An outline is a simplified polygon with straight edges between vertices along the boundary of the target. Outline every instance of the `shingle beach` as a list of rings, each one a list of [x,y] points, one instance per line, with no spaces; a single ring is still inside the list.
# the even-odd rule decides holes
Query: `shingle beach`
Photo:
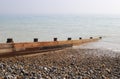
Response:
[[[107,50],[93,49],[77,49],[70,48],[66,49],[57,51],[53,51],[41,53],[29,55],[21,56],[10,57],[4,58],[0,58],[0,79],[120,79],[120,53],[116,53],[112,51]],[[110,55],[107,54],[111,53],[110,54]]]

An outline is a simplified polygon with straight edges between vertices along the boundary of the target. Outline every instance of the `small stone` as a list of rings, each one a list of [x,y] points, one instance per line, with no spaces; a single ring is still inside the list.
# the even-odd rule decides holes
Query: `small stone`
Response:
[[[37,78],[39,79],[43,79],[42,78],[41,74],[37,74]]]
[[[103,63],[101,67],[105,67],[105,63],[104,65]]]
[[[11,72],[13,71],[11,67],[8,67],[8,71]]]
[[[36,74],[35,70],[34,72],[33,70],[32,75],[35,76]]]
[[[22,79],[22,76],[17,76],[17,79]]]
[[[43,69],[47,71],[49,69],[47,67],[43,67],[45,68]]]
[[[0,64],[0,68],[3,68],[3,64],[1,62]]]
[[[67,79],[65,77],[62,79]]]
[[[74,63],[69,64],[72,65],[74,65]]]
[[[109,73],[111,73],[111,70],[107,68],[106,67],[106,71]]]
[[[33,77],[30,79],[39,79],[37,77]]]
[[[17,79],[17,76],[13,75],[13,79]]]
[[[102,79],[110,79],[108,78],[104,75],[102,75]]]
[[[94,73],[94,71],[92,70],[90,70],[90,73]]]
[[[6,72],[5,68],[4,70],[1,71]]]
[[[24,76],[28,76],[30,74],[28,72],[23,69],[21,72],[22,72]]]
[[[5,79],[14,79],[12,75],[8,75],[3,78]]]
[[[48,76],[46,76],[46,79],[52,79]]]

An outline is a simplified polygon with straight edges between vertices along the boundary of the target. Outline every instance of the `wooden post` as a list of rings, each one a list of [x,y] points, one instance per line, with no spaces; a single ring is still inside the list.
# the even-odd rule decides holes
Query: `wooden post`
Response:
[[[81,38],[83,37],[79,37],[79,40],[83,39]]]
[[[90,37],[90,39],[93,39],[93,37]]]
[[[68,40],[72,40],[73,39],[69,37]]]
[[[7,38],[7,42],[5,43],[14,43],[14,42],[12,38]]]
[[[7,42],[5,43],[12,43],[10,44],[11,46],[12,51],[10,52],[15,52],[16,50],[14,46],[14,42],[12,38],[7,38]]]
[[[52,39],[55,41],[57,41],[57,38]]]
[[[34,42],[38,42],[38,38],[34,38]]]
[[[102,37],[99,37],[99,39],[102,39]]]

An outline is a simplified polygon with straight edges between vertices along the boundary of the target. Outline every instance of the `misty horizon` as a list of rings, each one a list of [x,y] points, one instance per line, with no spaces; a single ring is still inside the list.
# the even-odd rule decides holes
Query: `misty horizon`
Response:
[[[119,15],[120,13],[120,4],[119,6],[120,1],[118,0],[83,0],[85,1],[81,0],[74,0],[76,1],[70,0],[62,0],[58,1],[54,0],[36,0],[32,1],[28,0],[19,0],[21,1],[13,0],[1,0],[0,3],[0,14],[8,14],[12,15],[17,14],[34,14],[38,15],[43,14],[103,14],[107,15],[108,14]]]

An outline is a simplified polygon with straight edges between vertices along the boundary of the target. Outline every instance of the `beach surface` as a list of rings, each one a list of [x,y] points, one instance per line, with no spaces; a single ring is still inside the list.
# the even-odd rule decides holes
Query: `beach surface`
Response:
[[[88,49],[72,48],[62,49],[64,50],[53,51],[47,52],[34,54],[30,55],[19,56],[3,58],[0,58],[0,79],[120,79],[120,53],[117,53],[109,50],[93,49]]]

